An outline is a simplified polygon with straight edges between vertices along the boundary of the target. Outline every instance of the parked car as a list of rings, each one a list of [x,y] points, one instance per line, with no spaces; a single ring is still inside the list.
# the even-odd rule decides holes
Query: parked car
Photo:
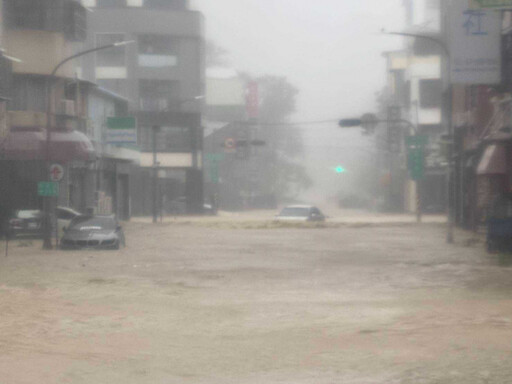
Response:
[[[122,246],[125,246],[125,236],[122,228],[114,216],[79,216],[72,220],[66,229],[61,241],[61,249],[81,249],[85,248],[102,249],[118,249]]]
[[[317,207],[308,205],[292,205],[284,207],[281,211],[275,218],[276,221],[285,221],[308,222],[321,222],[325,221],[326,217]]]
[[[43,212],[40,210],[17,210],[9,221],[9,229],[11,237],[20,237],[22,236],[40,238],[43,234]],[[58,236],[61,237],[63,233],[63,228],[69,225],[72,219],[81,215],[80,213],[72,209],[73,208],[58,206],[56,210]]]
[[[56,207],[57,224],[58,236],[59,238],[63,236],[65,227],[69,227],[69,225],[73,219],[77,217],[82,215],[81,213],[68,207]]]
[[[39,210],[16,210],[9,221],[9,235],[12,237],[34,237],[38,238],[42,237],[42,232],[43,228],[42,224],[43,218],[43,213]]]

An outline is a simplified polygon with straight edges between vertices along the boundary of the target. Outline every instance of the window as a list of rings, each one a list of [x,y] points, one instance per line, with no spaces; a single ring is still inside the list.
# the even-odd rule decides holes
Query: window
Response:
[[[144,6],[147,8],[167,8],[182,9],[186,9],[186,0],[144,0]]]
[[[139,38],[139,66],[144,67],[169,67],[177,65],[177,57],[178,45],[176,40],[170,36],[166,35],[141,35]]]
[[[67,39],[73,41],[84,41],[86,37],[86,10],[78,1],[56,0],[4,0],[4,14],[6,27],[16,29],[26,29],[51,31],[64,33]]]
[[[156,136],[156,148],[158,152],[190,152],[192,147],[191,144],[191,132],[189,128],[183,127],[161,127]],[[153,133],[151,127],[140,127],[138,135],[138,145],[142,151],[152,151],[153,147]]]
[[[126,46],[121,46],[102,50],[97,52],[96,61],[96,65],[100,67],[124,67],[126,60]],[[125,40],[124,35],[122,34],[96,34],[96,47],[98,47],[111,44]]]
[[[107,8],[124,7],[127,5],[126,0],[97,0],[96,2],[96,6],[99,8]]]
[[[165,111],[176,107],[179,103],[179,94],[178,83],[174,81],[164,80],[152,80],[144,79],[139,81],[139,97],[141,110],[146,111]]]
[[[441,107],[442,91],[442,83],[440,79],[424,79],[419,81],[420,105],[423,108],[436,108]]]

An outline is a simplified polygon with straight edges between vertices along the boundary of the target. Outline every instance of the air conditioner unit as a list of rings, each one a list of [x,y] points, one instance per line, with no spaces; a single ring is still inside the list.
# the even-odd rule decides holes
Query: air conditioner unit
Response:
[[[61,115],[70,116],[75,116],[75,102],[71,100],[61,100],[58,107],[57,114]]]

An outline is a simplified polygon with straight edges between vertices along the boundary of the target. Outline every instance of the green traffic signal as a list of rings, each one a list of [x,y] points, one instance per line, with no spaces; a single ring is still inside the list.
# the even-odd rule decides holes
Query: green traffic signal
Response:
[[[335,172],[339,174],[344,173],[345,173],[345,169],[341,166],[337,166],[335,169]]]

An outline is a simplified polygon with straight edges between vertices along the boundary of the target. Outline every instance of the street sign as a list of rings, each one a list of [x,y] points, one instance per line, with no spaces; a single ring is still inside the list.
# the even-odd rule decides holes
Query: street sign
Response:
[[[38,196],[47,197],[49,197],[58,196],[59,192],[59,184],[56,182],[39,182],[38,185]]]
[[[218,153],[208,153],[207,155],[206,153],[206,158],[208,166],[208,172],[210,180],[212,183],[217,184],[219,183],[219,162],[224,158],[224,154]]]
[[[412,180],[419,180],[423,178],[424,174],[424,151],[421,147],[416,149],[408,151],[408,165],[409,175]]]
[[[59,164],[52,164],[49,171],[51,181],[56,182],[61,181],[64,175],[64,171],[63,167]]]
[[[488,85],[500,83],[501,79],[501,32],[502,22],[501,13],[488,9],[471,9],[467,0],[457,0],[449,2],[448,27],[448,47],[450,52],[451,68],[451,83],[456,84],[469,84],[473,85],[482,84]],[[482,4],[491,4],[482,0]]]
[[[424,148],[426,146],[428,141],[428,137],[424,135],[417,135],[413,136],[407,136],[406,139],[406,146],[409,148],[413,147],[420,146]]]
[[[407,155],[407,164],[409,175],[412,180],[420,180],[423,178],[425,169],[425,149],[428,140],[427,136],[421,135],[415,135],[406,137]]]
[[[224,144],[225,148],[232,149],[235,147],[236,143],[234,139],[232,138],[226,138],[224,142]]]
[[[137,125],[135,117],[107,117],[107,122],[106,143],[113,145],[127,145],[125,144],[133,145],[137,145]]]

